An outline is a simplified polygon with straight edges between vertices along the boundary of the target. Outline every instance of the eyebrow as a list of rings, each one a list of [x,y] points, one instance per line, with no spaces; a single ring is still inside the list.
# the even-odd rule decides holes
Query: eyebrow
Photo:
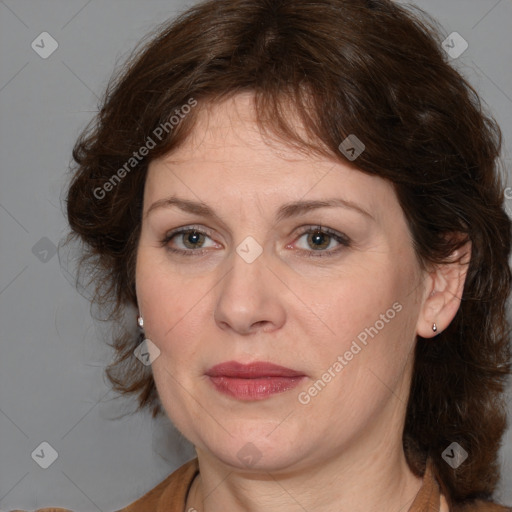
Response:
[[[360,206],[350,201],[339,198],[333,198],[322,200],[296,201],[284,204],[279,209],[276,215],[276,220],[280,221],[312,211],[316,209],[338,207],[354,210],[374,221],[374,217],[367,211]],[[182,210],[189,213],[214,219],[221,221],[220,217],[205,203],[183,199],[172,196],[158,200],[151,204],[144,216],[146,217],[153,211],[159,208],[168,208],[177,207]]]

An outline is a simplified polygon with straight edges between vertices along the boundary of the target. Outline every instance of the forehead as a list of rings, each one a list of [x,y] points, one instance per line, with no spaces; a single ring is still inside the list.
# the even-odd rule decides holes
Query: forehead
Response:
[[[365,209],[375,211],[397,208],[397,201],[392,185],[381,178],[364,173],[353,165],[337,159],[299,150],[282,140],[271,138],[262,133],[256,119],[252,94],[244,93],[218,103],[207,105],[198,111],[195,125],[185,142],[169,154],[150,163],[146,185],[146,199],[154,201],[167,194],[175,193],[208,202],[217,198],[221,201],[260,196],[269,201],[274,198],[283,202],[301,199],[324,199],[327,193],[330,197],[337,195],[345,199],[359,202]],[[300,134],[301,126],[297,120],[295,126],[300,135],[305,135],[304,130]]]
[[[263,156],[272,157],[278,155],[283,159],[294,161],[306,156],[311,160],[322,160],[326,157],[316,156],[300,147],[292,147],[290,143],[282,140],[271,129],[262,134],[262,128],[257,121],[257,116],[253,93],[244,92],[215,103],[205,103],[198,108],[197,114],[193,130],[186,140],[168,159],[177,161],[195,156],[202,157],[215,155],[220,156],[224,153],[239,148],[258,148],[258,152]],[[307,135],[296,115],[290,109],[286,116],[295,131],[301,136],[307,139]]]

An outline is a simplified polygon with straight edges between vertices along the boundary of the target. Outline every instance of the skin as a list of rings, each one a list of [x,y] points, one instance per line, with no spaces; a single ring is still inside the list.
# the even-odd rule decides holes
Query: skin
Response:
[[[168,417],[196,448],[200,470],[189,494],[186,510],[193,507],[198,511],[366,511],[407,510],[423,482],[408,469],[401,440],[411,377],[415,336],[434,337],[433,322],[441,333],[458,310],[466,267],[457,263],[422,271],[414,251],[408,227],[392,186],[383,179],[360,172],[352,164],[295,151],[283,142],[264,140],[255,122],[251,94],[244,93],[201,111],[192,135],[173,153],[150,163],[144,192],[143,221],[137,254],[136,277],[137,297],[146,335],[161,351],[152,366],[157,389]],[[204,373],[213,365],[233,359],[240,362],[267,361],[303,372],[306,376],[297,388],[257,401],[241,401],[218,392]],[[306,405],[297,400],[347,351],[360,332],[375,324],[397,302],[403,307]],[[349,207],[324,207],[279,220],[275,214],[284,203],[342,198],[368,214]],[[216,213],[214,218],[155,203],[171,196],[204,203]],[[326,234],[321,251],[304,231],[318,225],[349,237],[348,247]],[[250,235],[262,247],[262,254],[249,264],[235,250]],[[173,229],[192,226],[208,233],[191,241],[189,234],[175,236],[164,246],[161,242]],[[249,467],[236,455],[248,443],[252,443],[260,459]],[[172,248],[196,253],[183,256],[170,252]]]

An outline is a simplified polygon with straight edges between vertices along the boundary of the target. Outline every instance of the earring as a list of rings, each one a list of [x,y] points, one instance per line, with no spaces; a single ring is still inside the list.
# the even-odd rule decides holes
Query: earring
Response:
[[[436,323],[433,323],[432,327],[432,331],[435,332],[437,332],[438,328],[437,329]]]
[[[144,323],[143,319],[141,315],[140,314],[137,318],[137,322],[140,328],[142,329],[144,324]]]

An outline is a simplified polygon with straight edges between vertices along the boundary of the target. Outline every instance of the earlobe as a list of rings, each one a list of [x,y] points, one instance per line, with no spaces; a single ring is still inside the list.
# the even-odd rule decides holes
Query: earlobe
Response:
[[[462,297],[471,254],[471,242],[469,241],[453,253],[448,262],[438,265],[427,274],[425,296],[418,320],[417,329],[417,335],[426,338],[431,338],[441,333],[451,323],[459,308]]]

